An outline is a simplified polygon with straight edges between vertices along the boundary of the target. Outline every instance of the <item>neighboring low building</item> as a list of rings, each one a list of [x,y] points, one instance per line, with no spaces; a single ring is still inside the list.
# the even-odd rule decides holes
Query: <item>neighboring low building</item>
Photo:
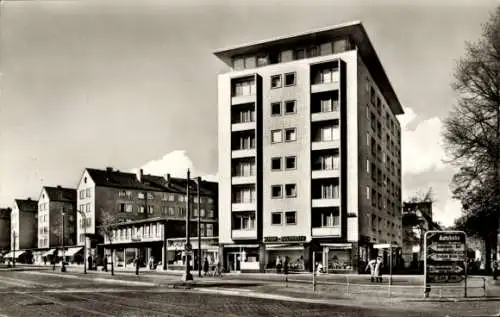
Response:
[[[11,245],[10,247],[11,251],[3,257],[11,259],[14,257],[22,262],[32,262],[32,250],[37,248],[37,231],[38,223],[37,219],[38,201],[29,198],[27,199],[16,199],[11,214],[10,222],[11,228]]]
[[[432,220],[432,201],[423,201],[421,202],[405,202],[403,205],[403,216],[402,220],[403,226],[403,243],[402,254],[405,267],[415,270],[422,270],[423,253],[425,233],[430,230],[439,230],[441,229],[439,225]]]
[[[0,208],[0,255],[2,255],[6,253],[10,250],[11,242],[11,227],[10,223],[11,211],[13,211],[9,208]]]
[[[144,175],[141,169],[136,174],[120,172],[111,168],[104,170],[86,168],[83,173],[78,186],[77,206],[82,213],[77,214],[78,225],[77,229],[79,245],[83,245],[86,233],[91,239],[90,255],[98,261],[103,255],[111,250],[115,250],[116,262],[120,265],[131,264],[137,255],[145,264],[151,256],[166,266],[165,258],[167,254],[164,249],[168,239],[185,237],[186,227],[185,223],[186,211],[186,191],[187,183],[186,179],[170,177],[169,173],[165,177],[150,175]],[[204,237],[217,237],[218,229],[217,218],[217,183],[202,181],[200,188],[200,198],[201,232]],[[193,190],[190,194],[191,200],[190,233],[192,237],[197,236],[197,226],[198,210],[196,196],[196,181],[191,179],[191,186]],[[176,253],[174,248],[168,254],[168,261],[172,265],[183,262],[182,253]],[[113,231],[108,238],[102,235],[103,224],[109,223],[110,218],[113,225]],[[86,214],[86,219],[82,218],[82,214]]]

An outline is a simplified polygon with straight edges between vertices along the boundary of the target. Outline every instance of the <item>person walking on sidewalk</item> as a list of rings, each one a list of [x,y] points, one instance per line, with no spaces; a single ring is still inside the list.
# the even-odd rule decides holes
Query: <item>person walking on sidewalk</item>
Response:
[[[103,262],[103,270],[106,272],[108,272],[108,256],[106,255],[104,255]]]
[[[207,258],[205,257],[203,266],[204,276],[207,276],[209,269],[209,263]]]
[[[138,256],[137,255],[134,261],[135,261],[135,269],[136,269],[135,271],[136,275],[139,275],[140,260]]]
[[[370,271],[370,281],[372,282],[377,281],[378,283],[379,279],[382,281],[381,273],[380,269],[381,269],[382,262],[379,256],[377,259],[373,259],[369,261],[365,269],[365,271]]]
[[[492,262],[492,268],[493,280],[497,280],[498,274],[499,265],[497,260],[495,258]]]

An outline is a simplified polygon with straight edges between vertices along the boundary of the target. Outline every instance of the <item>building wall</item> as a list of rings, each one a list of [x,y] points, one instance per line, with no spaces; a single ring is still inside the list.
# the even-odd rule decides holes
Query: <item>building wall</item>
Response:
[[[37,213],[35,212],[25,212],[21,211],[19,214],[19,228],[22,230],[18,230],[18,235],[17,239],[19,244],[16,245],[16,249],[26,249],[37,248],[37,236],[38,238],[37,231],[38,226]]]
[[[0,210],[0,250],[9,250],[11,246],[11,229],[10,212],[9,208],[4,210]]]
[[[95,184],[90,176],[86,170],[85,170],[81,178],[77,187],[76,220],[76,244],[83,245],[84,242],[83,237],[85,230],[84,225],[83,218],[79,211],[83,212],[86,216],[89,222],[86,229],[86,233],[91,234],[95,233]],[[90,195],[87,195],[87,190],[90,190]]]
[[[63,228],[62,223],[64,219],[64,246],[71,246],[76,244],[76,214],[75,205],[69,202],[51,201],[49,205],[50,218],[49,225],[50,234],[49,243],[50,247],[60,246],[62,242],[62,232]],[[63,217],[62,212],[64,209],[64,218]]]
[[[10,233],[12,238],[11,239],[11,247],[10,245],[11,250],[15,249],[19,249],[19,240],[20,242],[19,233],[19,210],[17,206],[17,204],[15,204],[11,213],[11,228]]]
[[[37,232],[38,236],[38,248],[49,248],[51,242],[50,235],[50,208],[49,210],[50,201],[45,189],[43,189],[39,198],[38,205],[38,228]]]

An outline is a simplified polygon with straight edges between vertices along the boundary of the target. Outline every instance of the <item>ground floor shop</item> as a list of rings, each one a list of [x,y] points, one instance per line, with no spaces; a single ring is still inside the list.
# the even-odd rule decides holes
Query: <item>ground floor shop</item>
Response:
[[[221,258],[224,271],[229,272],[281,272],[286,261],[290,272],[311,272],[315,268],[324,273],[364,273],[366,266],[371,259],[381,256],[387,269],[392,262],[393,268],[397,266],[401,257],[400,249],[396,246],[392,246],[392,259],[389,250],[383,246],[366,243],[350,242],[336,243],[325,241],[314,240],[310,242],[287,242],[273,241],[273,243],[248,244],[227,244],[221,245]]]
[[[176,270],[185,270],[186,260],[187,259],[192,269],[197,270],[200,262],[202,269],[206,259],[211,271],[216,266],[219,261],[219,245],[217,237],[201,237],[201,244],[199,244],[197,236],[190,240],[191,250],[186,252],[186,238],[175,238],[167,239],[167,269]]]

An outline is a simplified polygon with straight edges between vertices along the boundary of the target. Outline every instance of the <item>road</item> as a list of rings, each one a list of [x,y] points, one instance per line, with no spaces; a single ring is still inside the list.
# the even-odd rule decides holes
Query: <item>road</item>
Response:
[[[177,278],[173,277],[154,283],[152,279],[140,276],[119,276],[113,277],[96,274],[59,273],[49,270],[37,271],[0,271],[0,317],[9,316],[168,316],[174,317],[203,315],[210,316],[364,316],[451,316],[476,315],[474,306],[468,303],[460,309],[460,304],[453,303],[453,308],[435,304],[428,307],[413,304],[399,305],[382,304],[378,305],[367,305],[360,301],[347,301],[309,302],[302,300],[260,298],[244,295],[252,293],[263,285],[256,285],[221,287],[212,288],[207,286],[194,289],[175,289],[171,287]],[[496,302],[487,307],[481,307],[481,312],[491,314],[500,310],[495,308]]]

